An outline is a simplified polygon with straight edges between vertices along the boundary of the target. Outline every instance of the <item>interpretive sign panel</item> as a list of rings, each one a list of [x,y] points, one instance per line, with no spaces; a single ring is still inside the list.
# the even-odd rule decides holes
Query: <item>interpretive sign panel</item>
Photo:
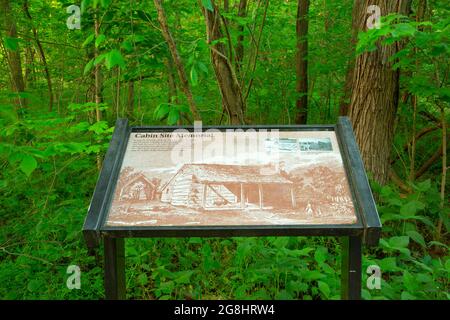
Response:
[[[342,236],[342,297],[346,299],[359,299],[361,291],[361,244],[376,245],[380,238],[381,224],[350,122],[347,117],[340,117],[337,125],[203,127],[198,123],[189,127],[129,127],[126,120],[118,120],[94,193],[83,228],[88,247],[95,249],[104,240],[105,266],[105,288],[107,299],[125,298],[125,266],[124,239],[132,237],[189,237],[194,236],[213,237],[250,236]]]
[[[231,130],[225,131],[212,130],[203,132],[131,132],[106,223],[107,226],[170,226],[247,225],[322,224],[352,224],[357,221],[348,182],[335,132],[325,131]]]

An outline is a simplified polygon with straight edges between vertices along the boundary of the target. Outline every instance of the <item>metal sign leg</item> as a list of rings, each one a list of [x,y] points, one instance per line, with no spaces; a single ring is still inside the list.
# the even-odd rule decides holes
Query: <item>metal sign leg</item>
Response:
[[[125,257],[124,238],[118,238],[104,237],[104,257],[105,261],[104,272],[104,282],[106,299],[111,300],[116,300],[125,299],[125,293],[126,289],[125,280]]]
[[[362,242],[360,237],[354,236],[342,237],[342,246],[341,281],[341,299],[348,300],[361,300],[361,280],[362,276],[361,272],[362,250]]]

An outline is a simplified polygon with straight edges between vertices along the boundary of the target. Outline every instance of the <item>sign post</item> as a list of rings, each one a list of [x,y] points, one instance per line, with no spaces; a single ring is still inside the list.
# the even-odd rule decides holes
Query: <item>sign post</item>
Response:
[[[381,225],[349,119],[341,116],[337,125],[200,127],[196,124],[192,127],[129,127],[126,120],[118,120],[94,193],[83,230],[88,247],[95,250],[103,240],[105,263],[105,290],[107,299],[125,299],[125,239],[132,237],[222,237],[245,236],[334,236],[342,238],[341,298],[346,299],[361,299],[361,252],[363,244],[376,246],[380,237]]]

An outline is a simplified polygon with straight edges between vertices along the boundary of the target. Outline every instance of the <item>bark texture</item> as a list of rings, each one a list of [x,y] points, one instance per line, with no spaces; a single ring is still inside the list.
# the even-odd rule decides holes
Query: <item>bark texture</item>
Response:
[[[211,49],[211,60],[222,98],[223,109],[229,116],[231,124],[244,124],[244,117],[245,103],[243,98],[242,89],[236,76],[235,71],[230,60],[227,56],[227,51],[225,45],[221,42],[215,41],[223,38],[222,26],[222,22],[225,23],[222,19],[218,8],[213,0],[211,1],[214,7],[213,11],[211,11],[201,5],[205,20],[207,36],[207,41]]]
[[[296,29],[297,43],[296,74],[297,78],[296,83],[296,89],[298,96],[296,103],[297,112],[296,121],[297,124],[306,124],[307,120],[308,106],[308,33],[308,22],[309,0],[298,0],[297,16]]]
[[[352,57],[348,62],[344,88],[344,94],[340,101],[340,106],[339,113],[342,117],[347,115],[350,104],[352,92],[352,88],[353,76],[355,64],[355,59]],[[359,8],[365,4],[359,0],[354,0],[352,15],[352,24],[351,47],[354,52],[357,42],[357,36],[361,26],[365,24],[367,16],[359,13],[363,9]]]
[[[51,112],[53,108],[53,91],[52,82],[47,62],[46,58],[41,42],[40,42],[37,30],[33,23],[33,19],[30,13],[29,9],[29,5],[27,0],[25,0],[23,6],[25,14],[29,20],[33,33],[34,39],[38,48],[38,51],[40,55],[42,63],[44,67],[45,75],[47,82],[49,97],[49,112]]]
[[[243,47],[244,37],[243,33],[244,31],[244,26],[239,24],[238,28],[238,32],[239,34],[237,39],[237,43],[235,51],[236,68],[239,74],[240,72],[241,74],[244,55],[244,45]],[[240,0],[238,8],[238,16],[241,17],[245,17],[246,15],[247,0]]]
[[[162,0],[154,0],[154,3],[157,10],[158,16],[158,20],[160,24],[162,30],[162,34],[168,46],[172,56],[180,81],[181,87],[188,101],[189,106],[195,120],[201,120],[195,103],[193,97],[187,77],[184,68],[181,58],[176,47],[176,44],[169,29],[166,16],[162,4]]]
[[[5,47],[10,72],[11,86],[12,90],[18,94],[25,91],[25,87],[22,70],[22,65],[21,61],[19,45],[17,44],[17,50],[10,50]],[[11,4],[9,0],[0,0],[1,9],[2,11],[1,15],[3,16],[3,27],[5,31],[7,36],[11,38],[17,38],[16,23],[12,9]],[[26,100],[22,98],[18,97],[16,100],[16,108],[22,108],[26,107]]]
[[[352,81],[352,93],[349,114],[365,166],[366,170],[372,173],[375,180],[382,184],[387,183],[390,164],[389,160],[394,134],[395,123],[399,97],[399,70],[393,70],[392,66],[395,62],[388,60],[391,56],[399,51],[401,44],[397,43],[390,46],[377,45],[377,50],[363,53],[356,58]],[[367,8],[370,4],[380,6],[382,16],[392,13],[406,14],[410,10],[411,2],[402,0],[397,1],[385,0],[363,0],[357,13],[358,30],[366,30]]]

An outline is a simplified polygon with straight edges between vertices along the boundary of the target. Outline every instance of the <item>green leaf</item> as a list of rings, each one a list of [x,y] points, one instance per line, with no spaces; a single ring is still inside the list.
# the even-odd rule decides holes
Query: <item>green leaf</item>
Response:
[[[178,109],[180,113],[185,113],[189,114],[191,113],[190,108],[186,105],[178,105],[177,108]]]
[[[309,256],[309,253],[315,249],[311,247],[307,247],[299,250],[289,250],[289,254],[291,254],[293,256]]]
[[[148,282],[148,278],[147,274],[143,273],[141,273],[137,278],[138,283],[142,286],[146,285]]]
[[[329,297],[331,291],[327,283],[320,281],[318,281],[318,286],[321,293],[327,298]]]
[[[208,10],[212,12],[214,11],[214,8],[212,4],[211,0],[202,0],[202,3],[204,7]]]
[[[124,68],[125,66],[125,62],[122,55],[119,50],[115,49],[113,49],[107,54],[106,59],[106,66],[108,69],[109,70],[116,66],[118,66]]]
[[[190,76],[192,84],[194,87],[197,86],[198,82],[198,74],[196,69],[195,66],[192,66],[190,73]]]
[[[365,300],[372,300],[372,297],[369,291],[365,289],[362,289],[361,291],[361,295],[364,301]]]
[[[426,180],[421,182],[416,185],[416,189],[419,191],[424,192],[428,191],[431,187],[431,180],[429,179]]]
[[[99,135],[105,132],[108,128],[108,123],[105,121],[99,121],[90,126],[88,130],[91,131],[95,132],[98,136]]]
[[[201,62],[197,62],[197,65],[201,71],[205,73],[206,75],[208,74],[208,70],[207,66],[203,63]]]
[[[188,243],[191,244],[201,244],[202,242],[202,238],[198,237],[190,237]]]
[[[81,3],[81,14],[85,13],[87,9],[90,5],[90,3],[93,1],[91,0],[82,0]]]
[[[440,246],[447,249],[448,250],[450,250],[450,247],[445,244],[441,242],[435,241],[430,241],[429,244],[429,246],[435,245],[436,246]]]
[[[418,211],[422,210],[425,208],[425,204],[421,202],[416,200],[412,200],[404,205],[400,208],[400,214],[404,216],[411,216],[415,215]]]
[[[23,172],[29,177],[33,171],[37,168],[37,162],[34,157],[30,156],[32,155],[24,154],[23,157],[19,167],[22,172]]]
[[[433,269],[432,269],[425,264],[421,262],[417,261],[413,259],[411,259],[412,262],[423,269],[431,273],[433,272]]]
[[[95,41],[95,47],[98,48],[102,42],[106,40],[106,36],[103,34],[102,34],[98,36]]]
[[[27,287],[27,289],[31,292],[37,292],[41,291],[43,286],[44,286],[44,282],[42,280],[38,279],[34,279],[30,281],[29,280]]]
[[[100,0],[101,6],[104,8],[108,7],[111,3],[112,0]]]
[[[320,264],[325,262],[327,258],[328,254],[328,252],[327,248],[323,247],[319,247],[315,252],[314,257],[316,261],[316,262]]]
[[[23,154],[22,154],[18,152],[13,152],[15,151],[11,152],[8,158],[8,162],[12,165],[15,165],[15,163],[23,159]]]
[[[389,245],[394,248],[405,248],[408,246],[409,242],[409,237],[407,236],[394,236],[396,237],[391,237],[389,240]]]
[[[426,244],[423,236],[417,232],[412,230],[405,233],[413,240],[417,243],[421,245],[422,247],[426,247]]]
[[[416,277],[406,270],[405,270],[403,274],[402,281],[404,286],[408,291],[413,292],[417,292],[419,284],[418,283],[416,279]]]
[[[415,275],[415,279],[419,282],[425,284],[430,283],[428,284],[432,284],[434,282],[433,278],[430,274],[422,273],[416,273]]]
[[[301,275],[303,279],[309,281],[307,280],[312,281],[320,279],[327,277],[326,275],[316,270],[304,270],[306,271],[301,271]]]
[[[106,59],[109,53],[104,53],[99,55],[95,58],[94,63],[94,65],[98,65],[99,64],[105,59]]]
[[[380,269],[384,271],[385,272],[392,272],[399,271],[400,268],[397,265],[396,258],[394,257],[387,257],[378,261],[377,264],[379,265]]]
[[[280,300],[290,300],[294,299],[294,295],[293,293],[288,291],[284,289],[276,293],[275,299]]]
[[[450,257],[445,263],[445,268],[447,272],[450,272]]]
[[[169,125],[172,125],[176,124],[180,117],[180,115],[179,111],[175,108],[170,108],[170,109],[168,117],[167,122]]]
[[[131,42],[127,40],[126,40],[122,43],[121,47],[128,52],[132,52],[133,51],[133,47]]]
[[[447,53],[448,50],[448,46],[446,44],[442,43],[441,44],[435,45],[433,47],[431,53],[432,56],[437,56],[442,54]]]
[[[416,33],[417,29],[412,25],[408,23],[401,23],[397,25],[396,25],[395,29],[392,32],[392,36],[397,37],[403,37],[412,36]]]
[[[193,273],[193,271],[189,271],[191,270],[187,271],[181,271],[177,273],[177,277],[174,280],[175,283],[180,284],[188,284]]]
[[[82,47],[85,47],[93,41],[95,37],[95,34],[92,33],[92,34],[88,36],[84,42],[83,41]]]
[[[92,68],[94,63],[94,59],[91,59],[86,65],[84,69],[84,70],[83,74],[85,75],[89,73]]]
[[[12,51],[16,51],[18,49],[18,45],[19,39],[17,38],[10,37],[6,36],[4,39],[4,44],[6,48],[7,49]]]
[[[276,237],[272,242],[275,247],[279,249],[280,248],[284,248],[288,245],[289,241],[289,238],[287,237]]]
[[[401,300],[416,300],[416,297],[409,293],[410,292],[404,291],[401,294]]]
[[[154,119],[159,120],[161,120],[169,113],[170,109],[169,105],[166,103],[162,103],[164,104],[160,104],[155,110],[154,115]]]

